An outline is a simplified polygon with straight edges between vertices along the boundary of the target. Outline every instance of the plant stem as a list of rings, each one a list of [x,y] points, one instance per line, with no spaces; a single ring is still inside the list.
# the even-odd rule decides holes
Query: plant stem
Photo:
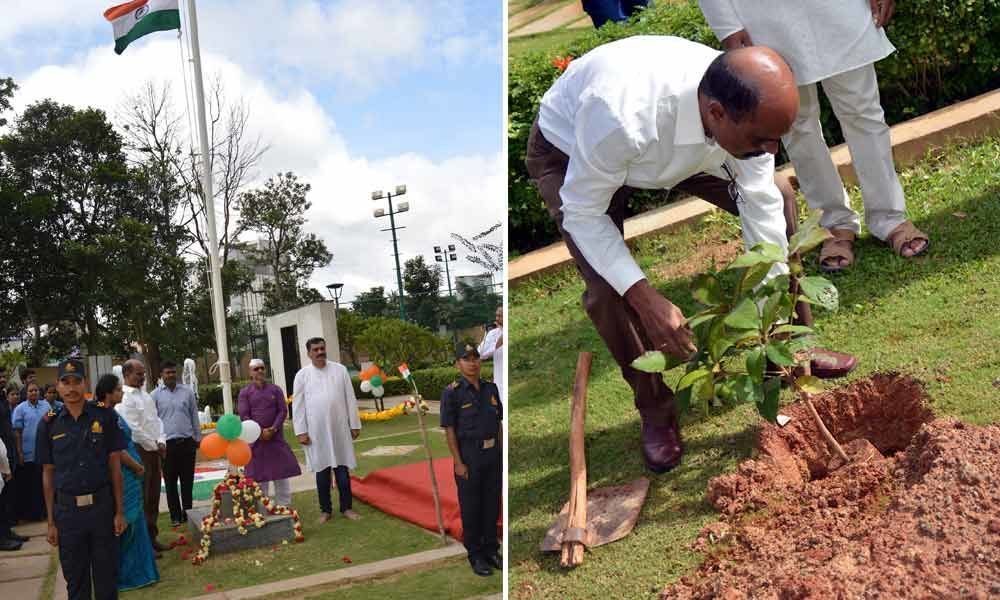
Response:
[[[800,398],[804,401],[820,432],[833,452],[843,460],[845,464],[851,462],[841,446],[827,428],[815,408],[810,398],[810,394],[800,387],[791,375],[791,371],[783,367],[782,370],[795,389]],[[805,375],[811,375],[810,366],[807,362],[803,367]]]

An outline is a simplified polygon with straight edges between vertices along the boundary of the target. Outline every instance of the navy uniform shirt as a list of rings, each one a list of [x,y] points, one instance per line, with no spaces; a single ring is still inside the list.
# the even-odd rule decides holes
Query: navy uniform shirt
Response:
[[[52,412],[39,423],[36,440],[36,463],[55,465],[54,487],[57,492],[78,495],[93,493],[110,482],[108,461],[111,453],[126,449],[126,440],[118,424],[116,412],[94,403],[85,402],[80,417],[75,420],[65,407],[57,413]]]
[[[443,391],[440,409],[440,423],[442,428],[453,427],[459,440],[483,440],[497,436],[502,418],[502,407],[497,386],[491,382],[480,380],[480,388],[478,392],[468,380],[463,377],[450,385]]]

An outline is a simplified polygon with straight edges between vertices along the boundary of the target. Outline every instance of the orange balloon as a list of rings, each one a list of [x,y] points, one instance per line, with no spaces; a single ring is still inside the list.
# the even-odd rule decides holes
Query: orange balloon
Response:
[[[250,462],[252,453],[249,445],[244,441],[240,439],[229,441],[229,445],[226,451],[226,456],[231,464],[238,467],[246,466]]]
[[[227,447],[231,443],[217,433],[212,433],[202,438],[200,446],[201,451],[208,459],[218,459],[227,454]]]

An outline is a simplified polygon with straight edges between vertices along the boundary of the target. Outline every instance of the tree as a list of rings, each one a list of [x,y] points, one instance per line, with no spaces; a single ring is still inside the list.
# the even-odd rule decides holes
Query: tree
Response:
[[[13,94],[17,87],[12,78],[0,78],[0,114],[11,109],[11,105],[10,100],[13,96]],[[0,118],[0,127],[7,125],[7,120],[1,117]]]
[[[366,318],[354,310],[340,309],[337,313],[337,330],[341,353],[345,363],[350,365],[360,370],[361,366],[357,358],[359,351],[358,339],[364,331],[368,323]]]
[[[390,304],[385,294],[385,288],[382,286],[376,286],[365,292],[358,293],[352,303],[352,311],[362,317],[390,317],[392,314]]]
[[[477,326],[494,321],[496,308],[502,305],[502,298],[488,287],[482,286],[472,286],[460,281],[458,287],[459,300],[457,300],[451,323],[455,329],[464,329]]]
[[[449,342],[445,339],[440,338],[424,327],[397,319],[385,318],[371,318],[362,334],[358,336],[357,344],[366,350],[370,359],[388,370],[404,362],[408,363],[411,368],[419,368],[439,364],[447,360]]]
[[[403,276],[403,286],[407,297],[405,303],[408,319],[422,326],[432,330],[437,328],[441,320],[441,313],[444,301],[438,293],[441,286],[441,273],[439,267],[426,264],[422,255],[406,261]]]
[[[452,237],[461,243],[471,254],[466,255],[466,260],[483,268],[493,277],[493,274],[502,272],[504,266],[505,258],[502,239],[496,242],[491,242],[486,239],[502,227],[502,223],[499,222],[486,230],[475,235],[470,240],[457,233],[451,233]]]
[[[332,257],[324,242],[315,235],[304,232],[305,214],[312,205],[306,198],[312,186],[300,182],[292,172],[279,174],[269,179],[262,188],[243,193],[239,199],[240,229],[258,234],[264,242],[263,247],[249,249],[249,254],[257,263],[269,265],[275,280],[264,284],[264,314],[273,314],[292,309],[307,303],[322,300],[321,294],[307,285],[314,270],[328,265]]]

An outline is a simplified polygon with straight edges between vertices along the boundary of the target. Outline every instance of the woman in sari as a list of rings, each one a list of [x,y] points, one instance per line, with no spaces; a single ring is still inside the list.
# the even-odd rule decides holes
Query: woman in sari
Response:
[[[144,470],[138,452],[132,439],[132,431],[124,420],[118,415],[118,423],[126,438],[127,446],[121,454],[121,462],[123,475],[123,505],[127,528],[120,538],[118,586],[120,592],[150,585],[159,581],[159,575],[155,560],[155,556],[143,514],[142,482]],[[98,380],[94,397],[96,402],[103,403],[106,408],[111,409],[122,400],[123,392],[122,385],[114,374],[105,374]]]

